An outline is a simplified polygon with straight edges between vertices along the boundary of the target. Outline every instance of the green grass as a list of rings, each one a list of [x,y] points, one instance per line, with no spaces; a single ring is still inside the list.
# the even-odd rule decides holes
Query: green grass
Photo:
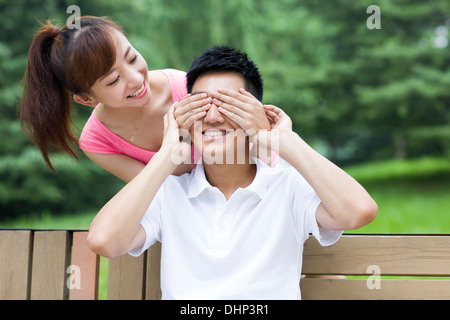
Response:
[[[394,160],[349,168],[345,170],[361,183],[371,195],[377,203],[379,208],[377,218],[370,224],[353,232],[376,233],[450,233],[450,161],[446,159],[439,159],[425,158],[417,160],[406,161]]]
[[[376,186],[367,185],[367,189],[377,203],[379,208],[378,214],[374,222],[356,231],[358,232],[379,233],[450,233],[450,189],[448,183],[444,182],[416,182],[412,183],[404,183],[394,182]]]
[[[450,160],[444,159],[423,158],[423,159],[406,161],[394,160],[343,168],[364,186],[378,204],[379,210],[376,219],[370,224],[362,228],[349,232],[370,233],[450,233]],[[96,212],[90,212],[79,214],[53,215],[47,212],[40,216],[36,215],[8,221],[0,221],[0,227],[5,228],[58,229],[78,229],[87,230]],[[106,299],[107,281],[107,267],[108,259],[102,258],[100,268],[99,299]]]
[[[95,216],[96,212],[67,214],[60,214],[56,215],[49,212],[45,212],[39,215],[35,214],[28,216],[21,217],[17,219],[10,219],[6,221],[0,221],[0,227],[5,228],[37,229],[57,229],[80,230],[88,230],[91,222]]]

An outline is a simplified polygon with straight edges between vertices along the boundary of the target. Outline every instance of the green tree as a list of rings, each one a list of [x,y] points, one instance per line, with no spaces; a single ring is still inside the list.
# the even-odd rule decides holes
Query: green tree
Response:
[[[97,209],[117,190],[121,183],[80,154],[79,162],[57,154],[52,155],[58,172],[54,173],[47,169],[37,150],[21,131],[17,115],[29,45],[40,22],[52,18],[62,26],[69,16],[66,10],[69,5],[79,5],[82,15],[109,16],[123,26],[131,42],[145,56],[150,69],[171,68],[186,70],[194,57],[212,45],[225,44],[246,51],[259,66],[265,80],[264,102],[282,107],[293,119],[295,130],[328,157],[339,164],[389,158],[428,155],[450,156],[450,116],[449,103],[450,65],[449,26],[450,3],[446,0],[420,1],[407,0],[389,1],[261,0],[113,0],[28,0],[18,1],[0,0],[0,164],[0,217],[50,209],[54,212],[84,211],[90,208]],[[381,11],[381,29],[368,30],[366,22],[370,15],[366,11],[370,5],[378,5]],[[83,105],[74,108],[74,121],[79,133],[92,110]]]

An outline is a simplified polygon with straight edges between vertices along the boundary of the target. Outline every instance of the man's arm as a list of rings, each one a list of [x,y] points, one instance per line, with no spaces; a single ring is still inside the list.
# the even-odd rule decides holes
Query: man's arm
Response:
[[[273,126],[272,131],[278,130],[278,141],[279,155],[293,166],[308,182],[317,193],[322,202],[318,208],[316,214],[316,218],[320,227],[329,230],[349,230],[359,228],[371,222],[375,217],[378,209],[375,202],[361,185],[349,175],[330,161],[318,153],[305,142],[290,128],[291,122],[288,116],[279,108],[272,106],[264,106],[268,115],[272,120]],[[261,135],[273,134],[273,132],[262,132],[257,138],[262,141],[271,141],[268,137],[263,138]]]
[[[156,153],[144,169],[102,208],[91,224],[88,236],[88,243],[91,249],[98,254],[109,258],[119,256],[142,246],[145,241],[145,233],[140,224],[143,217],[150,204],[164,181],[178,165],[172,161],[172,156],[175,152],[177,156],[182,153],[190,157],[190,146],[186,143],[180,143],[179,138],[178,126],[173,117],[173,107],[165,117],[165,135],[160,151]]]
[[[308,182],[316,192],[322,201],[316,212],[316,218],[320,227],[325,229],[334,230],[346,230],[357,229],[369,223],[375,218],[377,211],[377,205],[363,187],[354,179],[338,167],[315,151],[307,144],[295,132],[287,132],[284,134],[280,134],[280,156],[291,164]]]

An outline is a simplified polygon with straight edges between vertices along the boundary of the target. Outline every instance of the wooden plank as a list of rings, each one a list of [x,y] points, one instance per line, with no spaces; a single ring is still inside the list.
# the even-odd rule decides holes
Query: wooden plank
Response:
[[[450,236],[405,236],[345,235],[335,244],[329,247],[323,247],[314,239],[310,238],[305,243],[304,249],[302,274],[325,274],[358,275],[372,274],[373,270],[370,266],[378,267],[382,275],[411,275],[434,276],[450,276]]]
[[[0,233],[0,300],[24,300],[29,299],[30,290],[31,252],[32,236],[32,232],[28,230],[2,230]]]
[[[379,285],[378,289],[372,286],[373,282],[369,279],[347,279],[343,280],[339,279],[325,279],[303,278],[301,282],[302,299],[307,300],[446,300],[450,299],[450,280],[443,280],[387,279],[388,280],[381,279]]]
[[[138,257],[133,257],[127,254],[109,260],[108,273],[108,291],[107,296],[108,300],[143,300],[145,292],[145,271],[146,253]]]
[[[30,298],[33,300],[64,300],[68,299],[68,289],[66,283],[68,274],[66,273],[70,260],[70,250],[71,242],[69,236],[69,232],[65,231],[36,231],[34,235],[32,273],[31,284],[31,293]]]
[[[99,259],[98,255],[91,251],[87,243],[87,237],[88,233],[86,230],[82,232],[73,232],[72,256],[70,277],[69,278],[68,283],[70,291],[70,300],[97,300],[98,296]]]
[[[161,256],[161,243],[157,242],[147,250],[146,287],[146,300],[160,300],[161,298],[160,274],[160,270],[161,262],[160,264]]]

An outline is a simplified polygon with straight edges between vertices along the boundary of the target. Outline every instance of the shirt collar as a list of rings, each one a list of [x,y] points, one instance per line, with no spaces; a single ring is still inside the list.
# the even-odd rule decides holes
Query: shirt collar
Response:
[[[256,158],[251,158],[257,166],[257,169],[255,177],[251,184],[243,190],[250,191],[256,193],[262,200],[267,192],[267,191],[271,178],[275,171],[260,160]],[[213,188],[206,178],[204,167],[200,160],[196,167],[191,174],[191,178],[189,182],[188,193],[188,198],[194,198],[198,196],[205,190],[209,188]]]
[[[207,181],[205,173],[204,168],[200,159],[197,164],[195,169],[192,172],[190,176],[190,180],[188,186],[188,198],[194,198],[201,194],[202,192],[208,188],[212,188],[212,187],[208,181]]]

